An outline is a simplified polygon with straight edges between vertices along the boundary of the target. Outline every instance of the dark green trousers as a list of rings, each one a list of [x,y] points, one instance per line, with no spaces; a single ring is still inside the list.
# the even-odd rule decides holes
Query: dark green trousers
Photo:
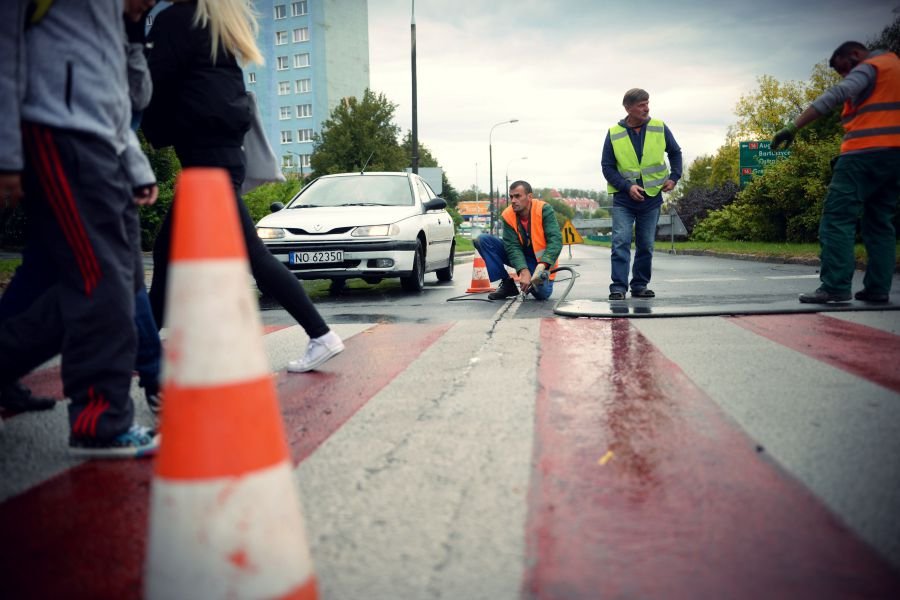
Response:
[[[858,154],[842,155],[836,164],[826,198],[819,230],[821,264],[820,273],[821,287],[830,293],[849,293],[855,267],[854,246],[857,219],[861,221],[861,232],[868,256],[864,285],[867,290],[874,293],[888,293],[891,287],[896,258],[896,236],[892,221],[900,195],[900,148]]]

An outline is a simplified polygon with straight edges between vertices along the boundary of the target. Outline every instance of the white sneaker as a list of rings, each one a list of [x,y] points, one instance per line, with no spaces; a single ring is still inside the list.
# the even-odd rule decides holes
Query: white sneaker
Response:
[[[288,364],[287,369],[290,372],[306,372],[315,369],[323,364],[328,360],[344,350],[344,344],[338,335],[333,331],[329,331],[327,334],[310,340],[303,358],[298,360],[292,361]]]

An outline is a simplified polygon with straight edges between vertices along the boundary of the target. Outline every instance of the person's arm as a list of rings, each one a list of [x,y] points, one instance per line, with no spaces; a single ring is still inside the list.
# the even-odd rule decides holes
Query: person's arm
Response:
[[[561,231],[554,210],[549,204],[545,204],[542,210],[542,218],[544,226],[544,235],[547,245],[540,262],[545,263],[548,270],[555,264],[563,247]]]
[[[502,232],[502,237],[509,264],[515,271],[518,274],[524,270],[528,270],[524,252],[519,239],[517,231],[504,220],[502,220],[503,229]]]
[[[682,176],[683,170],[683,164],[682,151],[668,126],[664,124],[664,132],[666,143],[666,151],[669,163],[670,171],[669,177],[663,185],[662,191],[667,192],[672,191]]]
[[[608,131],[607,133],[603,148],[601,162],[602,173],[607,182],[613,187],[620,191],[627,192],[635,183],[626,179],[619,173],[614,152]]]
[[[25,87],[25,49],[24,38],[25,2],[20,0],[6,0],[0,3],[0,141],[0,209],[15,206],[23,196],[20,173],[24,165],[24,159],[21,135],[21,103]]]
[[[844,79],[824,92],[811,103],[803,112],[790,122],[773,137],[770,146],[771,150],[777,150],[781,147],[788,148],[792,142],[798,130],[813,122],[822,116],[829,113],[848,99],[854,98],[858,99],[864,97],[866,93],[874,84],[877,74],[876,69],[871,65],[862,63],[850,71]]]

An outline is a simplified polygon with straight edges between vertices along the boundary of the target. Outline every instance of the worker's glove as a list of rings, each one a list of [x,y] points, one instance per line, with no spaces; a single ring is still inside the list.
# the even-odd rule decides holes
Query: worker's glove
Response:
[[[776,133],[771,142],[770,147],[771,151],[777,151],[783,146],[785,150],[791,145],[798,130],[797,126],[793,122],[789,122],[785,127]]]
[[[548,269],[544,263],[538,263],[532,275],[532,281],[538,283],[544,283],[547,279],[549,275],[546,269]]]

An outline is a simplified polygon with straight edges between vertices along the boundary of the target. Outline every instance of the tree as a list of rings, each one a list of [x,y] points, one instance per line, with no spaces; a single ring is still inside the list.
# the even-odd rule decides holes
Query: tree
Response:
[[[398,142],[399,127],[393,123],[396,106],[383,95],[367,89],[361,100],[354,97],[346,98],[334,108],[329,118],[323,123],[321,134],[317,133],[313,136],[314,148],[310,161],[311,168],[318,175],[348,172],[360,172],[364,167],[369,171],[402,171],[408,162]]]
[[[870,49],[882,49],[890,51],[900,55],[900,5],[893,11],[898,14],[893,23],[887,26],[878,37],[871,41],[867,44]]]

